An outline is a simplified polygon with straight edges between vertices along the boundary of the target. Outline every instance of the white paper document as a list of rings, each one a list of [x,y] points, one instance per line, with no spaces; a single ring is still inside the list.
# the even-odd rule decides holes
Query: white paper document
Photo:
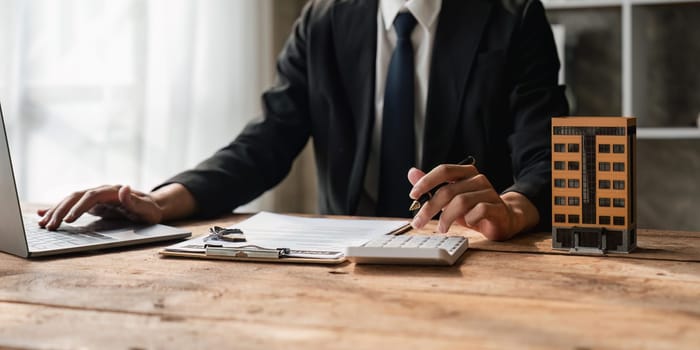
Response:
[[[205,253],[207,244],[225,247],[240,247],[252,245],[270,249],[286,248],[290,249],[289,257],[327,259],[335,259],[341,257],[345,248],[352,246],[358,246],[380,236],[399,231],[408,225],[408,221],[380,220],[309,218],[271,213],[266,212],[261,212],[246,220],[228,227],[240,229],[245,234],[246,242],[231,242],[209,238],[205,235],[195,238],[167,247],[165,251]]]

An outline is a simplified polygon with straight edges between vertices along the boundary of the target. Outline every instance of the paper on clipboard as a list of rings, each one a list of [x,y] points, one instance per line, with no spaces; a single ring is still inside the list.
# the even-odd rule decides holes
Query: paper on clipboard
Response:
[[[336,259],[342,257],[345,248],[351,246],[359,246],[377,237],[398,231],[407,226],[408,221],[384,220],[333,219],[325,218],[311,218],[277,214],[266,212],[261,212],[245,220],[229,227],[243,230],[247,242],[206,241],[206,236],[197,237],[165,248],[168,252],[201,253],[206,253],[206,244],[215,244],[225,248],[233,248],[254,245],[271,249],[287,248],[291,251],[286,257],[316,259]]]

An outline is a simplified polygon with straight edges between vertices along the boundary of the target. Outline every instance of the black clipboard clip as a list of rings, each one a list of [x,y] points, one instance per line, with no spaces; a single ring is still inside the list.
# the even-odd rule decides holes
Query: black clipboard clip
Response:
[[[239,258],[270,259],[279,259],[287,256],[291,253],[289,248],[266,248],[255,245],[248,245],[237,247],[227,247],[207,244],[205,246],[206,256],[215,256]]]

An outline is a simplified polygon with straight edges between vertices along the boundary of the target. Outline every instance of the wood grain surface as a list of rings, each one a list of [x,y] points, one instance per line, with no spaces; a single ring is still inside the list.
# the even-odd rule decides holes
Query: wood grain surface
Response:
[[[549,250],[551,234],[530,234],[507,242],[488,242],[474,232],[456,228],[450,233],[470,236],[471,248],[454,267],[389,266],[344,264],[333,266],[298,264],[248,263],[158,257],[162,244],[28,260],[0,253],[0,346],[18,348],[164,349],[259,348],[350,349],[367,348],[406,349],[529,348],[584,349],[613,348],[654,349],[698,349],[700,342],[700,232],[639,231],[640,252],[625,255],[595,256],[569,255]],[[201,235],[212,224],[230,224],[247,216],[234,215],[216,220],[178,223]],[[433,224],[424,231],[433,232]]]

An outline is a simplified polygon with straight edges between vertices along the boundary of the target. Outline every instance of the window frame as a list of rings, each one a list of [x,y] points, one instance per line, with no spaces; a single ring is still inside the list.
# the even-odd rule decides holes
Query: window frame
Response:
[[[580,223],[580,216],[577,214],[569,214],[567,218],[568,219],[567,222],[571,224],[576,224]]]
[[[613,225],[620,226],[624,226],[625,224],[625,217],[623,216],[613,216]]]

